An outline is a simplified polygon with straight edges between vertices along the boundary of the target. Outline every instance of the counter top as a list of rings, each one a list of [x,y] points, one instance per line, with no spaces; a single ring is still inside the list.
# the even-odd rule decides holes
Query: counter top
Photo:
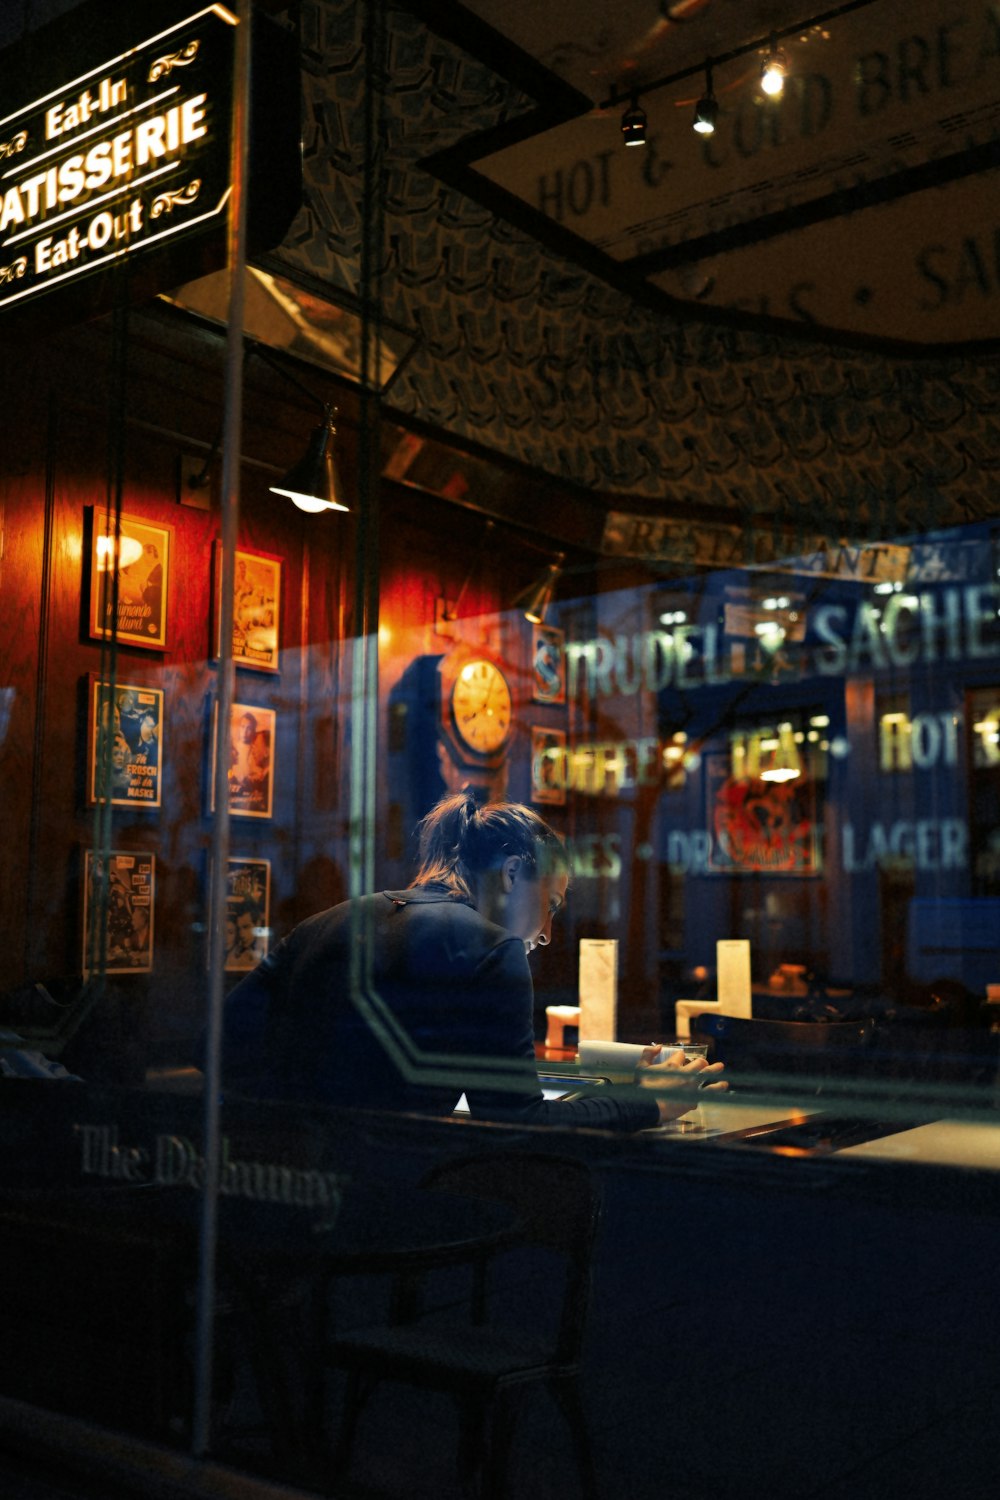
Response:
[[[770,1149],[787,1149],[790,1143],[783,1130],[833,1117],[847,1126],[841,1133],[850,1140],[850,1123],[856,1119],[860,1135],[869,1127],[872,1137],[855,1143],[810,1146],[807,1140],[802,1148],[805,1153],[1000,1171],[1000,1111],[994,1121],[944,1118],[914,1125],[901,1118],[895,1127],[891,1099],[885,1107],[859,1099],[856,1104],[848,1097],[781,1097],[757,1101],[737,1092],[729,1095],[705,1096],[698,1109],[704,1132],[686,1134],[672,1131],[668,1124],[641,1132],[642,1138],[699,1149],[709,1145],[751,1145],[764,1150],[770,1146],[764,1127],[772,1126],[784,1134]],[[548,1072],[573,1076],[581,1071],[565,1052],[560,1060],[550,1055],[541,1066]],[[630,1082],[632,1075],[607,1074],[611,1082]]]
[[[945,1119],[927,1123],[843,1149],[839,1154],[847,1156],[911,1161],[928,1164],[975,1168],[981,1170],[1000,1170],[1000,1117],[996,1123],[962,1121]]]

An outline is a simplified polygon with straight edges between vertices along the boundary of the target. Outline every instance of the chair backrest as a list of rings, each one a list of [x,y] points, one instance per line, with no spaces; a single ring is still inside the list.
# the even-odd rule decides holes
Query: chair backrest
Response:
[[[589,1297],[592,1254],[599,1220],[600,1197],[588,1166],[575,1158],[553,1154],[501,1150],[458,1158],[433,1168],[424,1178],[422,1186],[467,1197],[478,1197],[504,1203],[515,1212],[517,1223],[515,1247],[533,1247],[563,1257],[566,1269],[555,1356],[561,1363],[577,1358],[581,1346]]]
[[[714,1058],[730,1067],[735,1075],[753,1072],[823,1076],[849,1074],[858,1068],[861,1056],[869,1045],[875,1023],[870,1019],[847,1021],[781,1021],[753,1018],[736,1018],[703,1013],[691,1019],[692,1038],[710,1041]]]

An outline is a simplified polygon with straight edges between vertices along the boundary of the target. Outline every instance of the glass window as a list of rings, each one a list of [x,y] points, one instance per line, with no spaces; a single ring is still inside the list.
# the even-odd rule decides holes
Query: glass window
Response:
[[[87,0],[0,19],[6,123],[0,126],[0,371],[7,437],[0,463],[0,786],[7,838],[0,888],[0,1208],[22,1311],[0,1356],[0,1393],[303,1484],[319,1472],[297,1405],[311,1309],[380,1314],[392,1288],[344,1281],[498,1249],[511,1226],[481,1208],[427,1213],[426,1174],[466,1150],[564,1151],[610,1182],[616,1280],[625,1287],[633,1184],[651,1171],[726,1186],[742,1243],[754,1239],[744,1181],[803,1197],[830,1180],[860,1216],[860,1162],[908,1203],[890,1237],[894,1262],[926,1169],[965,1214],[967,1175],[995,1181],[1000,1013],[1000,522],[996,517],[996,253],[984,229],[996,23],[990,8],[847,6],[821,25],[774,5],[775,38],[709,4],[581,8],[569,38],[565,9],[477,3],[433,10],[325,3],[258,6],[249,204],[248,248],[225,267],[232,99],[244,5],[169,13],[144,71],[107,36],[137,8]],[[760,65],[782,45],[785,99],[760,97]],[[280,149],[289,116],[301,136],[302,192]],[[169,263],[138,253],[148,230],[170,242]],[[186,152],[219,148],[219,183]],[[30,301],[46,276],[73,298]]]

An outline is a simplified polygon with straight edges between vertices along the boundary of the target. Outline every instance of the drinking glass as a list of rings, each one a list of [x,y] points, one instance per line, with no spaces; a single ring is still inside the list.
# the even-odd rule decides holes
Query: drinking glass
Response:
[[[700,1104],[684,1115],[663,1125],[661,1129],[668,1133],[683,1135],[694,1135],[707,1133],[707,1129]],[[699,1057],[707,1059],[708,1053],[708,1043],[697,1043],[686,1040],[662,1044],[660,1061],[664,1061],[670,1054],[679,1050],[683,1052],[686,1058]]]

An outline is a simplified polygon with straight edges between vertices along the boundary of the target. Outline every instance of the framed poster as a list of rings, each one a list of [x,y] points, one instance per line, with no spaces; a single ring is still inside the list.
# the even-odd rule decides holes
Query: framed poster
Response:
[[[161,804],[161,784],[164,750],[164,695],[162,690],[131,684],[113,684],[92,676],[90,680],[89,711],[87,798],[89,805],[107,800],[114,806],[159,808]]]
[[[234,972],[252,969],[267,955],[269,943],[270,860],[235,856],[228,859],[226,886],[226,915],[225,970]]]
[[[531,796],[533,801],[553,805],[564,805],[566,800],[566,734],[563,730],[537,726],[531,726]]]
[[[106,973],[149,973],[153,968],[154,935],[155,857],[152,853],[114,851],[105,856],[85,851],[83,921],[83,971],[87,976],[99,965],[103,952]],[[98,924],[102,911],[104,920],[103,943]],[[101,891],[106,880],[106,892]]]
[[[532,631],[531,662],[533,701],[550,704],[561,704],[566,703],[564,632],[559,628],[543,624],[535,624]]]
[[[815,783],[806,773],[780,783],[755,777],[732,777],[729,754],[719,753],[704,756],[709,848],[708,870],[718,873],[753,873],[777,875],[813,875],[821,872],[820,849],[816,822]]]
[[[173,527],[151,523],[122,513],[120,535],[116,538],[105,533],[106,516],[101,508],[92,506],[89,591],[89,630],[92,638],[102,639],[111,634],[114,626],[118,642],[166,651],[168,643],[168,598],[172,555]],[[117,580],[117,614],[112,617],[116,576]]]
[[[229,748],[228,782],[230,815],[267,818],[272,816],[275,763],[274,759],[276,714],[274,710],[250,705],[233,703],[231,709],[228,738]],[[211,771],[215,763],[218,708],[217,703],[213,708],[212,754],[209,769],[209,807],[214,812],[214,779]]]
[[[276,673],[279,669],[281,585],[281,558],[269,554],[237,550],[235,556],[232,657],[235,665]],[[212,651],[217,659],[221,649],[221,542],[216,542],[214,552]]]

